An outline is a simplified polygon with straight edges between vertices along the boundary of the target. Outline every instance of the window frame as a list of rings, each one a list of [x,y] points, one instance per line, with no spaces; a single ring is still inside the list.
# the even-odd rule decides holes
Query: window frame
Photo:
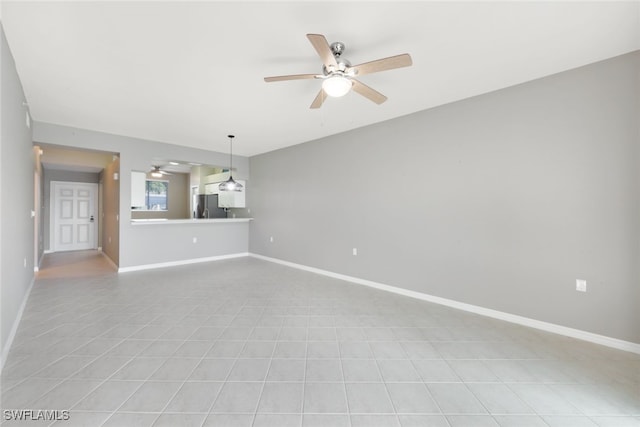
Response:
[[[170,181],[165,179],[153,179],[145,178],[145,209],[140,209],[137,211],[162,212],[167,212],[169,209],[169,187]],[[160,182],[165,184],[166,191],[165,202],[165,208],[155,209],[150,206],[150,202],[149,197],[150,197],[149,184],[151,182]]]

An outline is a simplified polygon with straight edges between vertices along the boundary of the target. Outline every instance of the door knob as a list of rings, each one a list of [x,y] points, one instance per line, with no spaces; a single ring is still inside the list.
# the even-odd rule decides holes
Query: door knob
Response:
[[[92,214],[90,217],[90,222],[94,222],[94,217]]]

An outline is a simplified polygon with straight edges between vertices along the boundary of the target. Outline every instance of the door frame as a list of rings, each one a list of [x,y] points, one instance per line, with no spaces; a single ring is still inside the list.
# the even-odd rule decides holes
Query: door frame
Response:
[[[94,232],[93,247],[89,249],[98,249],[99,239],[98,232],[100,228],[98,224],[100,223],[100,216],[98,211],[99,207],[99,184],[95,183],[87,182],[61,181],[51,181],[50,184],[49,225],[49,246],[50,252],[58,252],[57,248],[56,231],[56,214],[57,197],[56,185],[83,185],[91,187],[93,194],[94,223],[93,221]]]

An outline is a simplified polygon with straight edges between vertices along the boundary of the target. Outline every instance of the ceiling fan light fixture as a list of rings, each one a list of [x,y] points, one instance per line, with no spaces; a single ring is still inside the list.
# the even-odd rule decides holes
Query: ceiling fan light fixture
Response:
[[[151,173],[151,176],[155,178],[161,178],[163,177],[162,173],[158,171],[155,171]]]
[[[320,34],[306,34],[309,40],[322,61],[322,74],[302,74],[265,77],[265,82],[274,82],[290,80],[313,79],[322,79],[322,86],[309,108],[314,109],[319,109],[328,97],[341,97],[345,95],[351,90],[379,105],[386,101],[387,97],[361,82],[357,78],[364,75],[411,66],[412,60],[409,54],[402,54],[367,62],[352,66],[350,62],[342,57],[346,46],[342,42],[328,43],[324,35]]]
[[[341,97],[345,95],[350,91],[353,84],[351,80],[344,76],[340,74],[334,74],[325,79],[322,84],[322,88],[329,96],[334,97]]]

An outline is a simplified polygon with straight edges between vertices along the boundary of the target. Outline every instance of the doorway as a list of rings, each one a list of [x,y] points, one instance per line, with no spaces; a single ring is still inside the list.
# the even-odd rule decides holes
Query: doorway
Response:
[[[36,212],[36,221],[39,225],[39,233],[37,247],[39,263],[43,261],[44,255],[55,252],[66,252],[86,249],[101,252],[117,265],[119,249],[118,245],[119,229],[117,218],[119,207],[119,155],[115,153],[40,143],[36,147],[36,160],[40,174],[39,180],[36,184],[39,188],[40,210]],[[54,181],[69,184],[92,184],[93,194],[86,199],[86,195],[75,193],[75,197],[70,197],[71,201],[66,203],[62,212],[63,206],[56,200],[61,193],[54,188]],[[76,223],[64,224],[62,216],[72,218],[76,216]],[[73,196],[68,191],[66,197]],[[82,212],[87,209],[94,212]],[[79,221],[83,217],[84,225]],[[93,213],[94,220],[90,221]]]
[[[52,181],[50,196],[50,227],[51,233],[50,238],[51,248],[54,252],[93,249],[97,249],[98,223],[98,184],[88,183]]]

